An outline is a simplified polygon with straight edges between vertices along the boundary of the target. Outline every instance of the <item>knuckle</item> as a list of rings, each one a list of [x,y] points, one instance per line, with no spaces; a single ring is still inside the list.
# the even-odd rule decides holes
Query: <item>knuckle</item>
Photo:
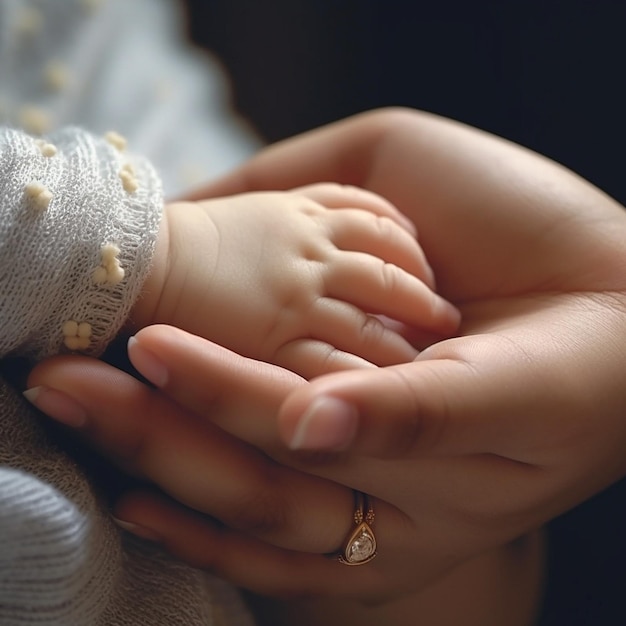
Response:
[[[389,216],[385,215],[372,215],[373,225],[376,237],[381,241],[385,242],[389,249],[393,249],[397,248],[405,251],[410,254],[419,256],[421,250],[418,242],[417,233],[411,234]]]
[[[324,372],[331,372],[335,370],[345,362],[345,354],[339,349],[328,343],[320,343],[318,348],[320,356],[320,361],[322,366],[321,370]]]
[[[361,324],[360,335],[361,340],[367,343],[378,343],[385,332],[385,328],[383,324],[379,319],[372,315],[365,314]]]
[[[298,205],[299,211],[305,216],[314,219],[319,219],[326,215],[328,211],[326,207],[325,207],[316,200],[311,198],[306,198],[305,201]]]
[[[381,282],[386,293],[393,294],[398,286],[400,269],[396,265],[387,262],[383,262],[380,268]]]
[[[352,184],[347,184],[336,182],[326,182],[322,183],[317,183],[300,189],[302,192],[309,197],[324,204],[328,202],[333,205],[366,205],[362,208],[372,211],[376,207],[375,211],[380,211],[388,206],[388,202],[376,193]]]
[[[353,197],[366,192],[360,188],[350,184],[345,184],[332,181],[317,184],[317,190],[339,196],[344,195],[348,197]]]
[[[378,234],[381,239],[394,241],[397,237],[399,231],[399,227],[390,217],[382,215],[372,215],[373,222]]]

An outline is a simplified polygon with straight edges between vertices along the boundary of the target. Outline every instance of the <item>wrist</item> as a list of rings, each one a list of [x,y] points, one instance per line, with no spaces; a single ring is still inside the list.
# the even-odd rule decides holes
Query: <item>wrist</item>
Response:
[[[168,214],[167,207],[165,207],[162,214],[160,224],[149,274],[142,287],[141,292],[130,314],[125,328],[131,333],[136,332],[142,328],[155,322],[160,302],[162,298],[167,276],[169,271],[169,260],[170,238]]]

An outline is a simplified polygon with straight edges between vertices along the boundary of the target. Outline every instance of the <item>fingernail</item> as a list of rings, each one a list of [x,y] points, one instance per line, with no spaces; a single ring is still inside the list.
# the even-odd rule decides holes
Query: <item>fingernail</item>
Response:
[[[164,386],[167,382],[168,378],[168,372],[166,367],[163,362],[154,355],[151,351],[147,350],[142,346],[140,341],[133,336],[129,337],[127,349],[129,357],[134,367],[149,381],[159,388]]]
[[[28,389],[23,392],[23,396],[32,404],[41,411],[53,419],[65,425],[76,428],[84,426],[87,421],[87,414],[84,408],[78,404],[75,400],[63,392],[43,386],[39,386]]]
[[[122,520],[112,516],[112,519],[115,524],[122,529],[138,537],[151,541],[156,542],[160,541],[160,537],[151,529],[144,526]]]
[[[352,441],[357,431],[358,415],[356,408],[341,400],[330,397],[322,397],[315,400],[299,419],[289,447],[294,450],[340,450],[346,448]]]

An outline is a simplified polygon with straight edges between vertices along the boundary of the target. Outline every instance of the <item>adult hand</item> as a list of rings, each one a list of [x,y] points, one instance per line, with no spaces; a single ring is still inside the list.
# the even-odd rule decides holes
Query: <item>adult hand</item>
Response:
[[[161,457],[186,458],[185,446],[171,446],[155,432],[175,432],[133,417],[128,410],[116,436],[107,435],[115,411],[89,400],[105,389],[109,403],[126,387],[117,384],[115,395],[97,379],[87,388],[84,365],[70,370],[48,364],[34,372],[31,383],[59,389],[80,402],[98,441],[111,455],[126,451],[126,462],[190,507],[218,518],[233,531],[191,512],[145,495],[123,502],[124,519],[147,526],[175,551],[258,591],[382,597],[417,589],[450,567],[535,528],[614,481],[626,472],[623,449],[626,438],[626,399],[622,381],[626,360],[619,345],[626,332],[626,257],[623,246],[626,218],[616,203],[563,168],[518,147],[451,122],[415,112],[393,111],[365,115],[274,146],[210,192],[215,194],[297,186],[323,180],[363,186],[388,198],[413,220],[443,296],[462,309],[464,323],[459,337],[429,346],[413,363],[381,369],[329,374],[306,385],[280,370],[214,353],[198,340],[184,339],[181,351],[158,328],[138,339],[160,359],[162,377],[136,365],[174,400],[159,413],[175,414],[192,431],[199,428],[219,437],[214,456],[198,452],[206,438],[198,438],[190,474],[200,478],[185,489],[167,481],[175,460],[163,466]],[[375,496],[379,556],[371,563],[347,572],[321,554],[339,548],[352,507],[349,487]],[[280,445],[271,414],[280,407],[281,438],[292,448],[334,451],[331,456],[293,454]],[[224,373],[239,381],[238,409],[229,409]],[[131,440],[143,453],[136,462],[121,443],[123,430],[132,430]],[[247,469],[231,482],[218,468],[228,460]],[[264,401],[269,379],[281,381],[270,401]],[[254,379],[265,390],[260,397],[242,391],[254,387]],[[203,427],[189,411],[216,423]],[[207,389],[212,374],[219,393]]]
[[[210,569],[236,584],[261,594],[317,598],[299,622],[309,624],[379,623],[412,624],[416,614],[443,624],[465,623],[472,626],[526,625],[535,605],[539,581],[536,540],[518,542],[512,547],[493,551],[485,536],[447,536],[452,522],[429,518],[438,507],[425,498],[423,515],[416,522],[388,501],[376,500],[374,528],[382,552],[367,566],[346,569],[333,554],[353,527],[354,494],[348,486],[314,476],[309,470],[332,459],[290,454],[279,441],[274,419],[281,403],[290,392],[309,384],[291,372],[244,357],[173,327],[155,326],[142,329],[128,345],[133,365],[163,391],[149,387],[132,376],[105,363],[78,356],[57,357],[37,366],[30,376],[28,398],[49,415],[76,429],[84,438],[128,472],[148,479],[160,487],[159,493],[146,489],[125,494],[113,510],[122,528],[159,543],[196,566]],[[375,462],[370,469],[379,489],[391,495],[410,486],[410,476],[401,476],[407,464]],[[289,602],[280,602],[273,608],[269,623],[293,623]],[[337,460],[335,476],[352,474],[351,462]],[[421,465],[438,482],[440,470],[427,461]],[[328,607],[319,597],[342,600]],[[445,574],[441,583],[432,585],[433,579]],[[366,601],[367,607],[348,600]],[[237,431],[243,438],[228,434]]]
[[[622,393],[625,359],[616,345],[625,334],[626,218],[623,208],[593,186],[553,162],[507,142],[453,122],[413,111],[389,110],[361,115],[273,146],[231,176],[197,193],[202,195],[297,185],[327,179],[372,190],[387,198],[415,223],[422,246],[437,278],[439,292],[462,309],[464,323],[459,337],[430,346],[414,363],[370,372],[349,372],[321,378],[292,394],[280,413],[284,441],[296,448],[327,449],[350,447],[353,453],[399,459],[436,449],[449,454],[488,451],[514,457],[510,446],[537,453],[519,460],[550,467],[557,463],[577,472],[562,480],[580,482],[575,500],[624,474],[626,466],[617,452],[624,442],[626,394]],[[310,405],[321,406],[326,398],[340,399],[348,406],[331,417],[326,410],[318,421]],[[341,423],[342,436],[331,437],[332,426]]]

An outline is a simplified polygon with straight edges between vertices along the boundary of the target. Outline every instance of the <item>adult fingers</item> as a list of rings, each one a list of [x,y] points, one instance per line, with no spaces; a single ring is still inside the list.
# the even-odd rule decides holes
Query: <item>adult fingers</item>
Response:
[[[349,450],[353,454],[386,458],[408,458],[420,455],[442,455],[495,454],[524,463],[553,465],[561,459],[559,452],[567,444],[566,440],[587,422],[577,418],[585,411],[582,404],[576,409],[570,387],[560,376],[558,364],[548,359],[529,360],[527,346],[493,335],[476,335],[442,342],[426,350],[415,362],[371,371],[345,372],[323,376],[311,382],[307,387],[295,390],[285,402],[279,415],[279,427],[283,441],[293,449],[324,450]],[[563,430],[562,415],[570,410],[568,428]]]
[[[374,161],[377,150],[395,116],[393,112],[384,111],[358,115],[277,143],[261,151],[258,155],[230,174],[189,194],[189,199],[198,200],[208,197],[224,196],[252,191],[279,189],[289,189],[325,181],[364,187]],[[400,111],[401,116],[407,113]]]
[[[483,132],[427,113],[404,109],[388,109],[358,115],[271,146],[230,175],[204,191],[216,195],[268,189],[287,189],[326,180],[367,188],[385,197],[416,224],[421,244],[436,275],[439,292],[452,301],[459,302],[492,294],[511,295],[538,288],[582,290],[588,286],[590,267],[587,251],[592,250],[595,270],[615,267],[615,254],[622,249],[621,230],[611,225],[624,220],[622,208],[589,184],[545,158]],[[602,289],[610,272],[594,276],[594,289]],[[528,257],[528,263],[519,264],[519,259]]]
[[[130,531],[162,545],[170,552],[196,567],[209,570],[238,586],[263,595],[343,597],[363,598],[401,593],[396,582],[381,574],[376,562],[380,557],[366,566],[348,568],[331,556],[282,549],[220,524],[158,494],[144,491],[127,493],[115,504],[114,515]]]
[[[228,432],[268,452],[285,450],[279,439],[276,423],[276,416],[281,405],[291,391],[309,383],[293,372],[270,364],[243,357],[220,346],[171,326],[157,325],[141,329],[129,345],[129,356],[133,365],[146,379],[165,392],[172,399],[191,413],[205,417]]]
[[[237,414],[238,419],[251,426],[247,435],[252,440],[260,432],[253,422],[264,418],[267,430],[272,428],[275,407],[271,397],[268,403],[265,388],[259,396],[240,387],[234,397],[224,393],[217,380],[205,379],[202,386],[206,390],[214,385],[215,394],[204,394],[200,415],[194,415],[169,400],[164,394],[150,388],[131,376],[104,363],[82,357],[66,357],[50,360],[36,367],[29,379],[31,401],[47,414],[76,427],[81,436],[123,468],[156,484],[165,492],[191,508],[209,514],[235,529],[289,549],[325,553],[337,549],[346,533],[346,524],[354,508],[351,489],[277,464],[254,445],[249,445],[211,424],[209,418],[220,412],[224,420],[243,407],[238,399],[245,395],[250,403],[245,414]]]
[[[477,389],[480,373],[472,371],[472,363],[465,364],[450,348],[450,356],[386,368],[348,372],[321,377],[308,383],[286,370],[240,356],[198,337],[169,326],[152,326],[139,331],[129,348],[129,356],[138,371],[165,392],[175,402],[190,412],[204,417],[236,437],[253,444],[273,455],[280,455],[282,450],[275,418],[281,409],[282,438],[293,443],[288,435],[289,423],[299,403],[321,399],[330,401],[324,410],[335,413],[334,405],[345,409],[349,416],[343,436],[351,439],[354,452],[383,456],[403,455],[434,451],[443,454],[481,453],[490,451],[495,436],[487,437],[493,424],[482,427],[483,433],[468,437],[478,423],[484,409],[493,400],[497,411],[511,399],[501,392],[483,398],[483,392],[496,391],[502,386],[503,376],[493,382],[486,381]],[[477,361],[483,353],[487,359],[487,346],[468,347],[466,359],[475,351]],[[458,409],[451,404],[453,400],[460,408],[467,407],[467,413],[457,415]],[[493,363],[494,372],[502,372],[501,363]],[[316,449],[335,450],[329,444]],[[456,409],[455,414],[447,414],[445,409]],[[444,439],[442,428],[449,428]],[[450,391],[446,385],[447,380],[452,383]],[[504,357],[513,358],[509,350]]]

